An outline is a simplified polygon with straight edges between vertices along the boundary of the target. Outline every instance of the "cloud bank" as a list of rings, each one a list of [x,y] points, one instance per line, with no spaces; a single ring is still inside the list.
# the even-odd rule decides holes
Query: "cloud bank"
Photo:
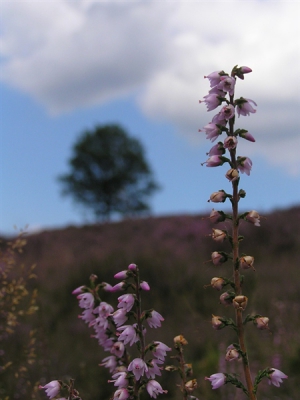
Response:
[[[121,97],[134,96],[142,112],[150,118],[171,122],[179,133],[194,141],[204,138],[196,131],[207,123],[214,114],[207,114],[204,105],[199,105],[197,101],[206,94],[209,88],[208,81],[202,78],[214,70],[224,69],[229,72],[235,64],[251,66],[253,71],[237,89],[237,95],[254,99],[259,105],[256,116],[239,121],[261,142],[254,150],[275,165],[283,165],[288,172],[296,175],[300,173],[300,165],[297,150],[299,146],[299,134],[296,128],[298,123],[299,93],[298,75],[300,68],[299,44],[300,30],[297,18],[300,10],[299,2],[256,0],[247,2],[233,1],[167,1],[113,1],[80,0],[72,2],[64,0],[55,0],[51,2],[2,2],[1,38],[0,42],[2,77],[4,83],[28,94],[44,105],[50,113],[57,114],[104,103]]]

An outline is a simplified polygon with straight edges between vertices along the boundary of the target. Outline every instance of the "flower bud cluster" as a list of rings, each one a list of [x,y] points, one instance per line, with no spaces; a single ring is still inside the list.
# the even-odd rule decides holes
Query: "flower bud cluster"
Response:
[[[146,330],[145,323],[151,328],[159,328],[164,319],[158,312],[152,309],[141,311],[141,291],[150,291],[149,283],[140,280],[139,268],[134,264],[130,264],[127,269],[117,273],[114,278],[123,280],[113,286],[105,282],[95,285],[95,279],[91,280],[91,287],[81,286],[73,291],[79,301],[79,305],[84,311],[78,316],[94,330],[92,337],[98,340],[99,345],[110,354],[102,360],[101,365],[108,369],[112,376],[111,381],[117,389],[112,399],[125,400],[130,397],[135,397],[141,388],[145,388],[150,396],[156,398],[158,394],[167,393],[154,378],[161,375],[161,371],[167,352],[171,350],[168,346],[158,340],[145,345]],[[100,288],[109,293],[124,291],[126,292],[119,296],[116,310],[111,304],[101,300],[99,293]],[[128,349],[136,343],[139,356],[131,360]]]

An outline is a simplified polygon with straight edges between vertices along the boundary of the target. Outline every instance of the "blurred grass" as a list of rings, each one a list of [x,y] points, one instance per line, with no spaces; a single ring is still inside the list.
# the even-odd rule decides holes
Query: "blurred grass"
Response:
[[[139,265],[143,278],[151,285],[151,291],[144,294],[143,303],[144,308],[154,308],[165,317],[162,329],[148,330],[148,339],[160,340],[172,347],[173,337],[182,333],[188,341],[185,357],[188,362],[192,362],[199,387],[195,395],[200,399],[212,400],[217,399],[236,400],[246,398],[228,385],[216,391],[212,391],[209,383],[204,381],[205,376],[219,371],[240,372],[240,363],[225,364],[224,357],[227,346],[236,340],[231,330],[214,331],[211,327],[211,314],[233,316],[233,308],[219,305],[219,292],[204,287],[215,276],[231,276],[231,266],[230,261],[218,268],[207,261],[214,250],[229,250],[228,244],[217,245],[208,236],[213,226],[206,217],[198,216],[180,216],[127,220],[116,223],[71,227],[60,230],[47,231],[28,236],[26,249],[20,256],[20,262],[28,264],[36,263],[37,282],[39,295],[39,310],[33,328],[38,330],[38,360],[32,379],[41,383],[72,376],[84,400],[108,399],[113,391],[113,384],[106,384],[109,377],[106,370],[98,366],[105,355],[95,340],[89,337],[92,332],[77,316],[80,312],[76,298],[70,294],[74,288],[86,284],[91,273],[98,275],[99,280],[115,284],[113,275],[133,262]],[[300,280],[299,276],[300,254],[300,206],[286,210],[275,211],[262,220],[260,229],[242,221],[241,232],[246,238],[241,243],[241,252],[255,257],[255,271],[245,270],[244,294],[249,297],[247,311],[270,317],[270,332],[258,330],[250,324],[246,331],[252,371],[270,366],[283,370],[289,377],[279,389],[270,386],[265,382],[261,384],[258,398],[262,400],[274,399],[297,400],[300,380],[300,319]],[[170,391],[166,398],[179,399],[178,378],[175,374],[163,372],[162,386]],[[106,294],[104,300],[116,305],[116,295]],[[227,224],[219,223],[217,228],[226,229]],[[37,394],[37,398],[45,399],[44,394]]]

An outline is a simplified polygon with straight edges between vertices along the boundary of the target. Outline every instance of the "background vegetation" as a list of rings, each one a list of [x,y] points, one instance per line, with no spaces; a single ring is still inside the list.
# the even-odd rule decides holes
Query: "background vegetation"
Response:
[[[73,289],[83,284],[88,284],[91,272],[97,274],[101,282],[118,283],[112,276],[133,262],[139,265],[142,272],[142,278],[150,283],[151,291],[143,295],[144,308],[153,307],[166,318],[161,329],[148,329],[148,339],[154,338],[172,346],[174,335],[183,334],[189,342],[185,354],[186,360],[193,363],[194,377],[198,380],[199,388],[196,394],[199,399],[243,399],[243,393],[234,395],[234,389],[228,385],[213,392],[204,377],[219,371],[233,372],[240,367],[224,361],[226,348],[235,338],[229,329],[214,331],[211,326],[211,314],[233,316],[231,307],[225,308],[218,303],[220,293],[206,286],[213,276],[231,276],[231,266],[229,262],[218,268],[208,261],[213,250],[229,250],[226,244],[216,245],[209,236],[213,226],[207,218],[199,215],[136,219],[113,223],[101,224],[47,231],[28,236],[24,252],[18,255],[18,262],[28,265],[36,264],[37,280],[31,283],[32,287],[38,289],[38,310],[31,324],[36,333],[36,361],[29,372],[28,380],[43,384],[51,380],[72,377],[76,379],[76,387],[85,400],[108,399],[113,391],[113,385],[107,383],[109,376],[106,370],[98,365],[105,356],[95,339],[89,337],[93,332],[77,317],[80,312],[76,299],[71,293]],[[299,336],[300,290],[299,268],[300,262],[300,206],[288,210],[275,211],[262,220],[260,229],[243,221],[240,232],[246,237],[241,246],[241,252],[255,257],[255,272],[247,269],[244,292],[250,299],[247,309],[250,313],[254,312],[270,318],[270,331],[258,331],[253,325],[248,325],[247,336],[252,371],[269,366],[282,369],[289,377],[280,388],[272,388],[265,381],[260,385],[259,399],[297,400],[299,396],[300,346]],[[175,373],[163,372],[162,386],[170,392],[164,398],[179,399],[178,378]],[[106,294],[104,300],[116,305],[117,294]],[[17,346],[22,347],[23,336],[19,333]],[[45,399],[45,393],[37,393],[34,398]],[[19,398],[12,388],[11,399]],[[216,226],[221,229],[226,228],[226,224],[221,223]],[[32,398],[29,392],[23,399]]]

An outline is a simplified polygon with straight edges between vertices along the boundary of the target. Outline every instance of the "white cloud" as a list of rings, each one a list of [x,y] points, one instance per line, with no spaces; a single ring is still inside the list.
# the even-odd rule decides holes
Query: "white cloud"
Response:
[[[4,82],[28,93],[43,104],[51,113],[59,113],[104,102],[122,96],[134,94],[141,109],[149,117],[172,122],[179,132],[193,139],[201,137],[197,132],[211,117],[197,101],[208,91],[208,82],[203,79],[204,75],[221,68],[229,71],[234,64],[250,66],[254,71],[242,82],[238,81],[237,94],[254,99],[258,104],[258,112],[252,117],[238,120],[258,138],[265,158],[274,163],[274,158],[269,156],[271,148],[274,152],[285,149],[291,164],[287,169],[295,174],[300,173],[300,167],[297,146],[293,145],[292,140],[299,141],[299,133],[295,130],[298,123],[300,58],[298,40],[300,33],[298,19],[300,2],[261,0],[245,1],[174,2],[140,1],[113,1],[80,0],[74,1],[57,0],[49,2],[40,1],[30,2],[2,2],[2,33],[0,42],[2,58],[2,78]],[[287,157],[276,157],[276,164],[286,163]]]

